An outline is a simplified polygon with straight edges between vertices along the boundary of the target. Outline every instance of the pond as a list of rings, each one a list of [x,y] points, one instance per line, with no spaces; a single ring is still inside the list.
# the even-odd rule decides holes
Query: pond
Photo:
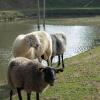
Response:
[[[67,40],[66,52],[64,54],[64,58],[68,58],[76,55],[82,52],[87,51],[87,50],[92,48],[99,43],[95,42],[98,41],[100,42],[100,27],[98,26],[72,26],[56,25],[46,25],[46,31],[50,34],[52,34],[58,32],[65,32]],[[11,56],[11,50],[12,44],[15,38],[18,34],[25,34],[29,32],[35,31],[37,30],[37,26],[33,23],[27,22],[14,22],[12,23],[0,23],[0,84],[2,84],[6,82],[7,65],[9,60]],[[42,24],[41,26],[41,30],[43,30]]]

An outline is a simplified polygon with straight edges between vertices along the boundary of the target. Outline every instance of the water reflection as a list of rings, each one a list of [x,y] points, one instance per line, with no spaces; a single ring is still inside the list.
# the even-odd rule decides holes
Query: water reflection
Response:
[[[96,40],[100,39],[100,28],[96,26],[68,26],[52,25],[46,25],[46,31],[51,34],[58,32],[64,32],[66,33],[67,41],[66,51],[64,55],[65,58],[71,57],[87,50],[95,46],[96,44],[95,40]],[[29,32],[37,30],[37,26],[32,23],[3,23],[1,24],[0,22],[0,83],[4,83],[6,80],[7,66],[9,58],[10,60],[11,54],[11,49],[12,43],[15,38],[18,34],[25,34]],[[41,30],[43,30],[42,24],[41,26]]]
[[[47,25],[46,27],[46,31],[51,34],[57,32],[65,32],[66,34],[67,41],[67,45],[65,55],[65,59],[67,56],[67,58],[78,54],[87,50],[91,48],[96,45],[94,41],[94,40],[98,38],[100,39],[100,31],[99,27],[95,26],[64,26],[56,25],[58,26],[54,25],[56,26],[51,25]],[[42,26],[41,29],[43,29]]]

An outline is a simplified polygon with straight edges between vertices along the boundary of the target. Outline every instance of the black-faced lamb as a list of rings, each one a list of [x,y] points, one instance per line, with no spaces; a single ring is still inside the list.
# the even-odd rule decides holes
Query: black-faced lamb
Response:
[[[55,77],[55,73],[57,73],[63,70],[61,69],[55,69],[51,67],[47,66],[45,66],[40,63],[36,60],[32,60],[22,57],[15,57],[17,58],[13,58],[9,63],[8,70],[8,83],[11,89],[10,94],[10,100],[12,100],[13,90],[14,88],[17,89],[17,93],[18,93],[19,100],[22,100],[21,91],[22,90],[24,89],[27,93],[27,100],[30,100],[31,93],[32,91],[36,92],[36,100],[39,100],[39,93],[41,93],[48,85],[52,86],[54,83]]]
[[[61,62],[62,59],[62,67],[64,70],[64,64],[63,55],[66,50],[66,47],[67,41],[66,37],[64,33],[54,33],[56,34],[51,34],[52,42],[52,51],[51,64],[52,66],[52,61],[55,56],[58,56],[58,65],[56,66],[59,66]],[[60,58],[61,56],[61,60]]]

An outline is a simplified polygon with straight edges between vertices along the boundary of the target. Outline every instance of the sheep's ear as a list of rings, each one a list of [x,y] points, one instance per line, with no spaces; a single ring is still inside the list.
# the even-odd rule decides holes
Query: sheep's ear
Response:
[[[61,68],[57,69],[53,69],[55,70],[55,73],[63,72],[63,69]]]
[[[41,72],[46,68],[39,68],[39,71]]]

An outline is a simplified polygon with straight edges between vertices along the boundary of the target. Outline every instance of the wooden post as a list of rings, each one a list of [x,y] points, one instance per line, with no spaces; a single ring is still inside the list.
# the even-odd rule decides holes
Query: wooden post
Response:
[[[38,19],[37,20],[37,25],[39,31],[40,29],[40,4],[39,0],[37,0],[37,15]]]
[[[45,31],[45,0],[43,0],[43,27]]]

